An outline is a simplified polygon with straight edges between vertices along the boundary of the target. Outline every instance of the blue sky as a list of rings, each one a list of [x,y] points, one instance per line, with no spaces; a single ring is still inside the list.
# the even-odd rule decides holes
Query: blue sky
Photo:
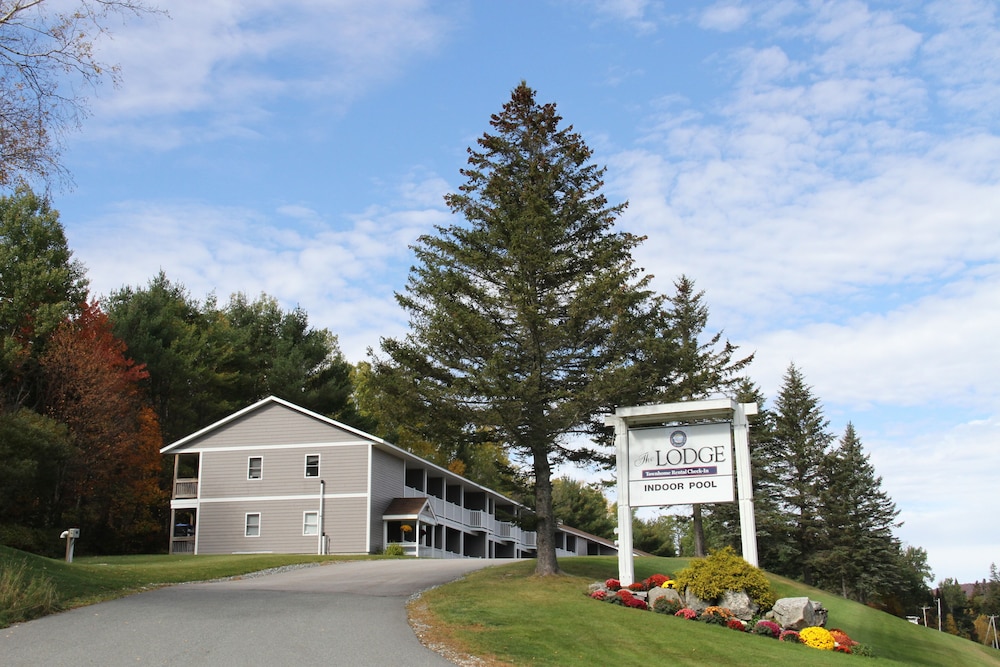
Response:
[[[649,237],[636,256],[665,293],[682,272],[695,279],[711,310],[710,327],[757,356],[750,373],[772,399],[789,364],[795,362],[822,401],[835,434],[852,420],[889,493],[902,511],[901,539],[928,551],[936,579],[983,580],[1000,557],[997,479],[1000,395],[1000,23],[996,3],[985,0],[931,2],[781,1],[767,3],[531,0],[502,2],[178,0],[163,17],[115,25],[113,39],[100,43],[101,56],[122,66],[123,85],[101,89],[80,132],[69,136],[65,157],[76,186],[53,194],[72,247],[87,267],[95,295],[146,282],[161,269],[195,296],[268,293],[336,334],[349,361],[361,361],[381,337],[403,335],[407,322],[392,296],[404,287],[416,237],[453,221],[441,198],[459,186],[467,151],[522,78],[579,130],[606,171],[606,193],[612,202],[629,201],[619,226]]]

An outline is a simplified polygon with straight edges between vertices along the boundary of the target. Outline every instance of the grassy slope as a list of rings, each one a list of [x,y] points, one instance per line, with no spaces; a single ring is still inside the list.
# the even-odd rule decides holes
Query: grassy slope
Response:
[[[231,556],[169,556],[163,555],[78,558],[72,564],[46,558],[0,546],[0,569],[12,563],[24,562],[31,573],[51,579],[58,590],[60,607],[67,609],[97,602],[168,584],[212,579],[243,574],[288,564],[334,560],[334,557],[305,555],[278,555],[262,554]]]
[[[878,660],[872,663],[857,662],[860,658],[783,643],[706,624],[594,602],[584,595],[590,583],[617,575],[617,559],[589,557],[559,561],[567,577],[537,578],[530,576],[534,563],[524,562],[478,571],[463,580],[425,593],[419,604],[426,608],[424,620],[433,619],[438,629],[431,639],[452,644],[473,655],[492,656],[493,664],[566,666],[594,663],[642,667],[654,662],[685,665],[730,664],[780,666],[785,665],[994,665],[1000,666],[1000,653],[969,641],[921,627],[892,616],[782,578],[770,578],[779,597],[805,596],[822,601],[829,611],[829,627],[840,627],[856,640],[873,646]],[[658,572],[676,572],[687,564],[685,559],[644,558],[636,560],[636,577],[640,579]]]
[[[611,556],[560,560],[567,576],[539,579],[531,576],[533,561],[519,562],[479,571],[460,581],[426,592],[419,601],[435,624],[431,639],[454,645],[468,653],[496,657],[494,664],[567,666],[589,663],[646,666],[652,661],[683,665],[725,664],[756,665],[865,665],[864,659],[790,645],[713,626],[596,602],[583,595],[591,582],[617,575],[617,560]],[[63,609],[118,597],[160,585],[237,575],[292,563],[337,560],[333,557],[272,555],[208,556],[144,556],[81,558],[71,565],[0,546],[0,569],[13,562],[25,562],[31,572],[51,578],[58,590]],[[855,639],[873,646],[878,657],[874,665],[991,665],[1000,667],[1000,653],[969,641],[910,624],[905,621],[782,578],[770,578],[780,597],[806,596],[823,601],[830,613],[830,626],[842,628]],[[637,579],[655,573],[676,572],[688,563],[685,559],[646,558],[636,560]]]

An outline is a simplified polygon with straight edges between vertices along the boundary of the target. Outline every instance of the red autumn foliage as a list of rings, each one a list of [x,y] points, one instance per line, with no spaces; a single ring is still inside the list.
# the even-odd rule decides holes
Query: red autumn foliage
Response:
[[[138,383],[149,375],[143,366],[126,357],[126,345],[113,336],[110,321],[95,302],[84,306],[79,317],[60,326],[48,341],[45,352],[40,360],[45,380],[44,404],[49,415],[68,425],[78,454],[65,471],[62,503],[65,517],[96,529],[99,537],[126,547],[142,535],[157,531],[159,524],[153,514],[166,500],[158,485],[161,438],[156,416],[145,404]]]

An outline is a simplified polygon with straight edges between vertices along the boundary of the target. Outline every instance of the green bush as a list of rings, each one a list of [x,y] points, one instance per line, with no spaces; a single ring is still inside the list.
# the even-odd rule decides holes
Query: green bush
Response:
[[[397,557],[404,556],[405,552],[401,544],[395,543],[390,543],[385,549],[383,553],[386,556]]]
[[[702,559],[693,560],[688,567],[680,571],[675,578],[675,587],[679,590],[688,590],[704,600],[709,602],[718,600],[727,590],[744,591],[763,611],[772,608],[777,598],[762,570],[749,564],[730,547],[726,547]]]
[[[673,615],[683,607],[682,601],[665,597],[658,597],[653,604],[653,612],[669,615]]]
[[[25,561],[13,562],[7,561],[0,572],[0,627],[5,627],[12,623],[25,621],[40,617],[58,610],[58,599],[55,587],[51,580],[46,577],[31,576]]]

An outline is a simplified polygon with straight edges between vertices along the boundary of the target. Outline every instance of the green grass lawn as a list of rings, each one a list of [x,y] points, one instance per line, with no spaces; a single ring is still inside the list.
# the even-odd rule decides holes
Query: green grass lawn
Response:
[[[78,558],[71,564],[0,546],[0,572],[15,568],[21,568],[26,576],[51,581],[55,590],[54,610],[63,610],[95,603],[170,584],[234,576],[290,564],[339,560],[357,560],[363,556],[346,557],[271,554],[200,556],[179,555],[119,556]],[[2,609],[0,611],[0,627],[4,626]],[[0,600],[6,599],[0,589]]]
[[[601,664],[644,667],[650,664],[703,665],[765,665],[769,667],[812,665],[932,665],[937,666],[1000,665],[1000,652],[953,636],[911,624],[904,620],[779,577],[769,577],[779,597],[807,596],[823,603],[829,611],[828,627],[840,627],[854,639],[874,647],[876,659],[827,652],[701,623],[594,601],[585,595],[589,583],[618,575],[616,557],[590,557],[559,560],[565,576],[540,578],[532,577],[534,562],[523,562],[477,571],[460,581],[426,592],[416,604],[426,608],[421,617],[434,620],[434,638],[455,643],[468,654],[491,657],[495,664],[554,666]],[[655,573],[675,573],[687,564],[687,559],[642,558],[635,561],[636,578],[640,580]]]
[[[767,666],[836,665],[915,665],[942,666],[980,665],[1000,667],[1000,652],[953,636],[911,624],[906,621],[779,577],[769,577],[779,597],[805,596],[822,601],[829,611],[829,627],[838,627],[875,650],[875,660],[823,651],[664,615],[629,609],[592,600],[585,595],[588,585],[617,575],[617,560],[614,556],[560,559],[564,576],[534,578],[532,561],[510,563],[478,571],[457,582],[426,591],[413,605],[422,621],[433,621],[430,640],[446,643],[465,653],[486,657],[492,665],[559,666],[602,664],[643,667],[650,664]],[[138,556],[79,558],[72,565],[0,546],[0,573],[18,566],[30,577],[49,580],[57,593],[56,608],[65,609],[110,599],[167,584],[227,577],[295,563],[346,560],[342,557],[299,555]],[[687,559],[637,558],[634,572],[639,580],[655,573],[675,573],[687,565]]]

